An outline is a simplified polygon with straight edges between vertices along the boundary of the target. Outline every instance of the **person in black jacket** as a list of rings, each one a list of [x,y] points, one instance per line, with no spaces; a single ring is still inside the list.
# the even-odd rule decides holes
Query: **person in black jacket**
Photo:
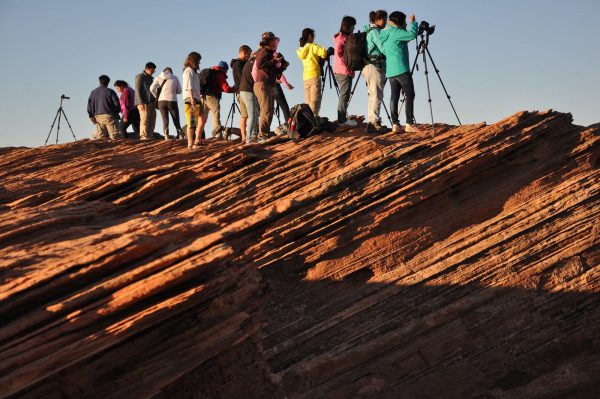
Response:
[[[102,74],[99,78],[99,87],[92,91],[89,96],[87,109],[88,115],[92,123],[96,125],[97,130],[93,139],[98,139],[110,137],[111,139],[122,138],[118,126],[120,107],[119,99],[115,91],[107,87],[110,81],[109,77]]]
[[[156,111],[154,103],[154,98],[150,91],[150,87],[153,82],[153,74],[156,68],[155,64],[149,61],[145,66],[144,71],[136,76],[135,81],[135,104],[139,111],[140,117],[140,140],[152,140],[156,121]]]
[[[241,139],[242,143],[245,142],[246,136],[246,128],[248,117],[248,112],[244,101],[241,101],[239,88],[242,78],[242,74],[244,67],[251,55],[252,51],[250,47],[246,45],[244,45],[239,48],[238,58],[232,60],[230,64],[233,74],[234,84],[238,89],[236,93],[236,98],[240,108],[240,123]]]

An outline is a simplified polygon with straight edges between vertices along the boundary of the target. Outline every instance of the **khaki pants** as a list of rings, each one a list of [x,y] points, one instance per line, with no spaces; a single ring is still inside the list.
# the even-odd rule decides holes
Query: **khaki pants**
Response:
[[[212,133],[212,137],[217,137],[222,138],[221,133],[223,130],[220,119],[220,100],[213,96],[208,95],[203,98],[204,110],[203,114],[207,117],[209,111],[212,115],[213,127]]]
[[[318,118],[319,114],[321,105],[321,81],[320,77],[316,77],[305,80],[304,81],[305,97],[305,101],[309,106],[313,112],[314,116]]]
[[[272,86],[265,82],[255,82],[253,87],[255,96],[257,98],[260,110],[259,119],[259,138],[268,138],[270,133],[270,128],[274,113],[274,99]]]
[[[368,122],[373,124],[377,123],[381,123],[380,112],[382,101],[383,101],[384,89],[386,81],[385,73],[381,71],[372,64],[368,64],[363,68],[362,75],[364,76],[368,89],[369,100],[368,103]]]
[[[140,139],[144,140],[151,139],[152,140],[156,122],[156,110],[153,104],[139,104],[137,105],[140,115]]]
[[[101,114],[95,116],[96,122],[96,133],[93,139],[104,139],[110,137],[111,139],[122,138],[122,136],[119,130],[118,120],[115,116],[108,114]]]

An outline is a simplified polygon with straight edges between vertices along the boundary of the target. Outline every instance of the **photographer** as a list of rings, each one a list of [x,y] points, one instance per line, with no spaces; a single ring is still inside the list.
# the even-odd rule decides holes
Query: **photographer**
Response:
[[[282,55],[277,53],[279,38],[275,36],[272,32],[266,32],[262,34],[260,48],[256,54],[256,59],[253,66],[252,75],[254,82],[254,93],[258,101],[260,109],[258,142],[263,142],[268,139],[270,132],[270,128],[274,114],[274,101],[273,88],[275,87],[277,78],[289,65]]]
[[[333,72],[339,87],[338,120],[338,124],[351,127],[358,125],[356,121],[347,119],[347,110],[349,103],[353,77],[355,75],[354,71],[349,69],[344,60],[343,54],[344,52],[344,46],[348,38],[354,31],[356,23],[356,18],[349,16],[344,16],[341,23],[340,31],[334,35],[334,61]]]
[[[236,94],[236,98],[240,108],[240,120],[241,142],[245,142],[247,130],[248,111],[244,101],[243,102],[240,93],[240,86],[244,67],[250,58],[252,51],[250,47],[246,45],[242,45],[239,49],[238,54],[238,58],[231,60],[230,65],[232,70],[234,82],[235,85],[238,89]]]
[[[208,112],[212,113],[213,126],[212,135],[213,139],[221,140],[224,138],[222,133],[224,129],[220,120],[220,102],[223,92],[228,93],[236,93],[237,89],[235,86],[231,87],[227,82],[227,72],[229,68],[228,64],[221,60],[218,65],[206,70],[202,70],[200,74],[202,100],[203,102],[203,119],[206,121],[208,117]]]
[[[386,79],[385,73],[386,69],[385,64],[385,58],[383,54],[383,47],[380,36],[380,32],[386,25],[388,13],[384,10],[379,10],[370,12],[370,25],[365,26],[364,30],[367,34],[367,53],[369,63],[363,68],[362,73],[365,79],[367,85],[369,98],[368,107],[368,123],[366,129],[367,133],[381,133],[387,131],[387,128],[381,124],[380,111],[383,98]]]
[[[423,131],[415,125],[414,114],[414,101],[415,95],[414,86],[409,64],[408,42],[415,39],[418,34],[418,25],[413,14],[409,19],[410,25],[407,31],[406,15],[398,10],[389,15],[389,22],[387,27],[381,31],[380,37],[383,45],[383,52],[386,57],[386,75],[390,82],[391,92],[390,108],[393,125],[392,131],[396,133],[402,130],[399,120],[398,107],[400,96],[400,92],[403,91],[406,98],[406,132],[419,133]]]
[[[88,115],[92,123],[96,124],[97,132],[93,138],[97,139],[105,138],[109,135],[111,139],[122,138],[117,125],[118,117],[120,110],[120,106],[119,99],[115,91],[107,87],[110,81],[109,77],[102,74],[99,78],[99,87],[92,91],[89,96],[87,109]]]
[[[305,94],[305,101],[309,106],[313,112],[315,118],[319,116],[321,101],[321,62],[332,54],[328,52],[325,48],[314,43],[315,37],[315,31],[310,28],[306,28],[302,31],[302,35],[299,40],[300,48],[297,49],[297,55],[302,60],[303,68],[303,75]]]

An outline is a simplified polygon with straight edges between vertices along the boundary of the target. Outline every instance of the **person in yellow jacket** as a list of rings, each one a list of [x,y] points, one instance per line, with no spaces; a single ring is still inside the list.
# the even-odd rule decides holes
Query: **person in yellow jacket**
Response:
[[[299,41],[301,46],[297,51],[298,57],[302,60],[303,66],[303,75],[305,94],[305,100],[313,112],[314,116],[318,118],[321,104],[321,61],[327,58],[328,52],[325,48],[314,43],[315,35],[315,30],[306,27],[302,32],[302,36]]]

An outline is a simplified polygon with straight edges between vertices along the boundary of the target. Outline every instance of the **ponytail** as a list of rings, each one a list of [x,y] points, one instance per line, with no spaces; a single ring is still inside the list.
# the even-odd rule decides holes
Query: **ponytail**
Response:
[[[308,42],[311,36],[315,37],[314,36],[315,32],[313,29],[309,28],[305,28],[302,32],[302,36],[299,40],[300,47],[304,47]]]

